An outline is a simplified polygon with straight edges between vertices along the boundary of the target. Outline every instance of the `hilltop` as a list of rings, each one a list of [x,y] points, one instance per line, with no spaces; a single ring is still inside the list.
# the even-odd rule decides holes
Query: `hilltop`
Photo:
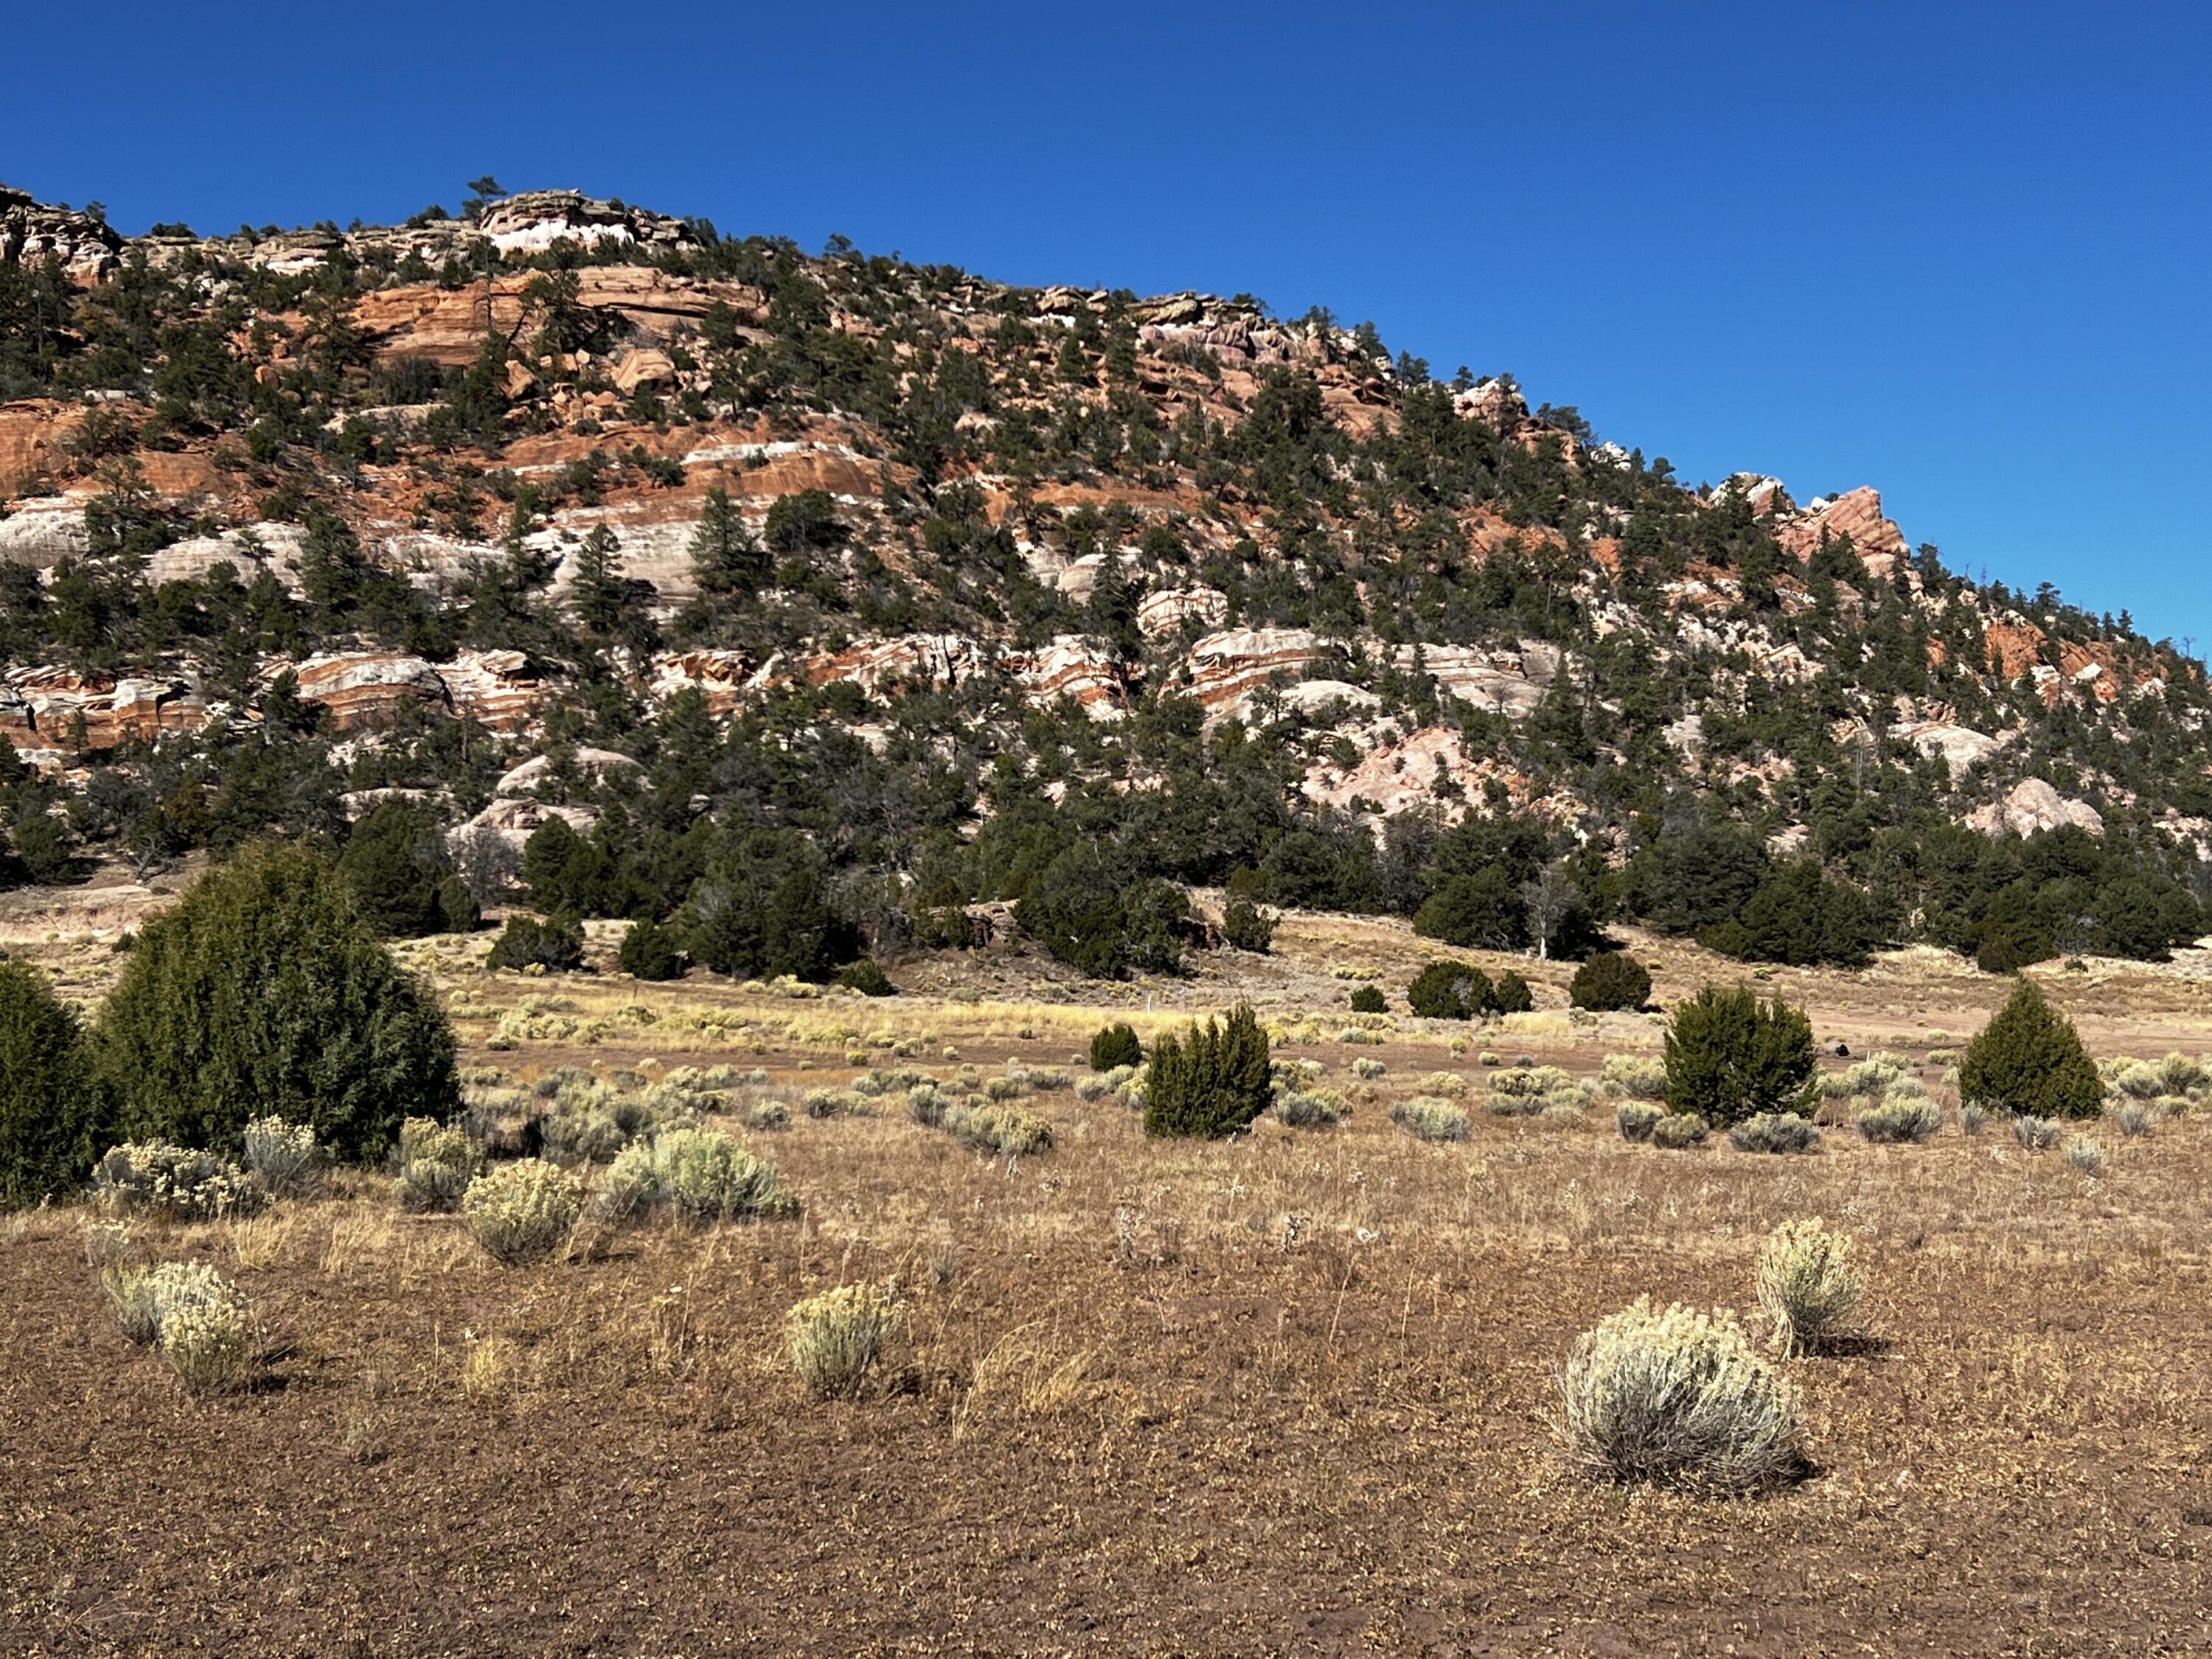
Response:
[[[853,957],[970,944],[1006,901],[1040,942],[1091,972],[1169,971],[1212,934],[1187,910],[1194,884],[1261,905],[1404,913],[1446,944],[1576,954],[1628,919],[1753,960],[1856,963],[1881,946],[1927,940],[2002,969],[2069,951],[2155,957],[2203,933],[2212,802],[2203,667],[2120,619],[1960,577],[1887,517],[1873,487],[1804,495],[1751,472],[1697,486],[1497,373],[1444,374],[1320,311],[1286,320],[1252,297],[1022,288],[835,245],[820,253],[567,191],[481,198],[392,226],[119,234],[99,218],[0,189],[0,870],[53,884],[119,860],[142,873],[269,832],[344,847],[374,814],[491,902],[520,877],[541,910],[677,921],[711,967],[822,974]],[[796,957],[762,944],[761,915],[804,916]]]

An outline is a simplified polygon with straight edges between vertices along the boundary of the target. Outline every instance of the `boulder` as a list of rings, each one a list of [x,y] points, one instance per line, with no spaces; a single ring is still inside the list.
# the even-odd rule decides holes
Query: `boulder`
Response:
[[[2105,825],[2100,815],[2084,801],[2061,796],[2051,782],[2031,777],[2018,783],[2001,802],[1987,804],[1969,814],[1966,821],[1969,827],[1996,839],[2008,833],[2023,836],[2070,823],[2096,836],[2103,835]]]

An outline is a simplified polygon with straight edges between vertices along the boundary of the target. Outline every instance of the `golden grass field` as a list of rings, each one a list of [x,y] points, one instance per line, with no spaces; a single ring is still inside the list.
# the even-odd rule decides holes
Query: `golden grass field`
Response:
[[[902,997],[793,999],[723,984],[484,975],[482,938],[404,947],[447,995],[471,1068],[638,1070],[733,1064],[770,1074],[729,1096],[726,1119],[804,1200],[799,1219],[696,1231],[659,1222],[529,1268],[494,1264],[453,1216],[401,1213],[385,1176],[351,1172],[250,1220],[139,1229],[140,1250],[214,1262],[251,1297],[266,1361],[250,1392],[197,1400],[112,1328],[74,1209],[16,1217],[1,1231],[0,1650],[10,1653],[698,1653],[2172,1654],[2211,1651],[2212,1320],[2207,1307],[2212,1133],[2185,1113],[2141,1139],[2090,1124],[2106,1157],[2094,1177],[1991,1128],[1891,1147],[1831,1126],[1817,1154],[1788,1158],[1627,1144],[1600,1103],[1573,1121],[1475,1117],[1468,1140],[1431,1145],[1397,1130],[1386,1108],[1440,1069],[1482,1085],[1484,1052],[1594,1073],[1605,1055],[1658,1052],[1652,1017],[1568,1018],[1562,967],[1526,963],[1545,1012],[1471,1030],[1397,1017],[1373,1044],[1340,1042],[1354,974],[1398,991],[1427,952],[1389,923],[1291,916],[1274,953],[1166,984],[1085,987],[1017,954],[902,964]],[[1594,1486],[1564,1464],[1551,1434],[1557,1366],[1577,1334],[1640,1294],[1752,1312],[1752,1263],[1769,1228],[1808,1215],[1852,1233],[1872,1279],[1871,1340],[1841,1356],[1784,1361],[1806,1401],[1809,1479],[1743,1501]],[[799,1097],[877,1065],[1066,1069],[1109,1014],[1152,1034],[1241,996],[1356,1105],[1335,1128],[1296,1132],[1268,1119],[1230,1143],[1149,1142],[1126,1107],[1058,1089],[1023,1101],[1054,1126],[1052,1151],[990,1159],[909,1120],[896,1094],[867,1115],[805,1116]],[[1947,1106],[1942,1062],[2001,1000],[2002,983],[1929,952],[1906,952],[1861,975],[1781,971],[1760,984],[1810,1006],[1820,1039],[1902,1053]],[[2098,1054],[2212,1050],[2212,969],[2191,961],[2039,972]],[[864,1281],[896,1285],[908,1331],[875,1383],[854,1400],[816,1401],[791,1371],[781,1321],[802,1296]],[[1664,1002],[1741,969],[1684,946],[1637,939]],[[88,999],[113,971],[96,939],[18,940]],[[745,1132],[744,1108],[770,1095],[794,1107],[787,1130]]]

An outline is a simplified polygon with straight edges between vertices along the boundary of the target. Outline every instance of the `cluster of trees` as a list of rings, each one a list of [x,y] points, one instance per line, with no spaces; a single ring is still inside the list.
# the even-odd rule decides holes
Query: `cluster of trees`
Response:
[[[489,732],[425,714],[349,751],[285,680],[259,681],[269,655],[373,641],[442,658],[465,645],[519,648],[562,678],[546,720],[554,744],[616,747],[648,763],[641,787],[599,787],[600,827],[541,854],[525,885],[546,917],[650,919],[637,962],[827,975],[863,945],[962,942],[966,904],[1011,900],[1030,933],[1086,973],[1172,970],[1198,933],[1179,889],[1226,884],[1231,943],[1265,949],[1270,906],[1403,914],[1442,945],[1583,957],[1628,917],[1748,960],[1856,964],[1881,945],[1926,937],[2001,969],[2065,950],[2155,957],[2201,928],[2204,866],[2152,825],[2161,809],[2212,810],[2201,724],[2212,702],[2196,666],[2049,593],[1987,595],[2158,678],[2107,708],[1993,672],[1981,605],[1929,549],[1884,583],[1838,541],[1800,559],[1740,495],[1698,495],[1642,454],[1569,464],[1587,425],[1561,409],[1534,439],[1456,413],[1453,390],[1367,334],[1350,349],[1395,378],[1397,418],[1362,436],[1335,422],[1310,368],[1271,366],[1238,405],[1203,352],[1143,363],[1132,295],[1062,324],[1039,316],[1033,295],[836,246],[821,256],[697,224],[691,244],[650,254],[566,245],[436,271],[343,252],[313,271],[273,275],[213,246],[165,273],[133,257],[113,281],[82,292],[33,267],[0,276],[0,383],[26,391],[124,390],[130,412],[96,409],[71,439],[91,477],[86,551],[46,581],[0,566],[0,651],[114,673],[190,658],[211,689],[262,718],[83,756],[92,782],[76,792],[0,769],[0,880],[60,880],[108,851],[148,864],[269,834],[346,846],[393,932],[466,921],[422,824],[386,821],[356,855],[339,797],[376,787],[435,793],[441,819],[479,808],[506,755]],[[1433,814],[1321,811],[1299,791],[1309,766],[1350,763],[1325,716],[1267,702],[1207,733],[1197,704],[1152,689],[1188,641],[1135,625],[1146,587],[1218,586],[1231,623],[1309,626],[1330,642],[1316,670],[1369,686],[1400,726],[1452,725],[1465,748],[1583,807],[1582,837],[1512,817],[1501,786],[1454,828],[1449,779]],[[722,489],[708,490],[692,554],[702,597],[663,624],[621,574],[619,536],[602,526],[581,546],[565,604],[531,538],[556,507],[681,481],[641,434],[753,411],[782,421],[833,409],[867,422],[914,479],[856,508],[809,489],[775,500],[757,534]],[[635,664],[665,635],[758,654],[901,630],[964,632],[1024,647],[1078,631],[1104,647],[1139,696],[1118,726],[1022,704],[1011,685],[798,688],[763,699],[720,732],[695,699],[649,708]],[[580,299],[580,264],[645,256],[684,275],[737,279],[765,296],[757,316],[717,307],[672,351],[708,388],[632,400],[629,430],[552,474],[500,466],[504,441],[556,418],[509,366],[556,385],[628,325]],[[219,438],[236,446],[265,516],[302,526],[302,592],[221,565],[195,580],[149,583],[146,557],[201,524],[147,488],[138,452]],[[1946,700],[1966,719],[2016,731],[2002,763],[2076,790],[2132,790],[2101,844],[2067,830],[1995,847],[1952,822],[1996,776],[1965,780],[1882,731],[1897,694]],[[398,280],[461,283],[495,270],[529,272],[525,323],[462,368],[372,361],[348,320],[362,293]],[[497,552],[441,590],[382,570],[352,530],[349,492],[368,464],[415,468],[434,519]],[[1365,641],[1401,647],[1555,645],[1564,665],[1527,720],[1468,704]],[[1731,583],[1724,623],[1820,665],[1793,684],[1760,672],[1750,651],[1683,641],[1663,585],[1704,570]],[[1202,508],[1164,519],[1116,498],[1063,512],[1038,505],[1045,483],[1193,483]],[[1021,540],[1107,560],[1086,599],[1036,580]],[[1012,506],[994,520],[962,473],[979,465],[1012,479]],[[1465,525],[1476,507],[1522,532],[1478,550]],[[420,433],[380,423],[392,404],[433,407]],[[523,960],[562,954],[557,928],[514,945]],[[1626,607],[1648,626],[1595,630],[1595,606]],[[1589,556],[1599,526],[1619,526],[1617,562]],[[850,736],[861,719],[890,734],[879,756]],[[1803,849],[1778,858],[1769,843],[1802,823]],[[740,843],[773,834],[761,878]],[[761,918],[792,924],[790,945],[765,944]]]

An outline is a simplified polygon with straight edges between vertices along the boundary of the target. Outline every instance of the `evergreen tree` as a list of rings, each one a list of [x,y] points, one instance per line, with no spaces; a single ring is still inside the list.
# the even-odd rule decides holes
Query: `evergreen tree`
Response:
[[[1708,984],[1693,1000],[1677,1006],[1665,1040],[1666,1103],[1672,1112],[1698,1115],[1720,1127],[1763,1112],[1804,1112],[1810,1103],[1810,1085],[1816,1066],[1810,1022],[1803,1011],[1777,1000],[1765,1005],[1747,988],[1724,989]]]
[[[1646,969],[1625,951],[1606,951],[1591,956],[1579,966],[1570,985],[1570,1000],[1577,1007],[1599,1012],[1639,1009],[1650,997],[1652,981]]]
[[[94,1077],[76,1013],[54,996],[43,976],[29,966],[0,957],[0,1207],[23,1207],[49,1197],[66,1198],[85,1182],[94,1161],[113,1138],[107,1096]]]
[[[459,1108],[453,1035],[438,1005],[400,969],[355,910],[334,868],[314,853],[264,843],[203,878],[177,907],[144,927],[98,1027],[98,1065],[118,1100],[123,1130],[134,1138],[161,1137],[192,1146],[235,1150],[246,1121],[268,1115],[310,1125],[337,1156],[362,1162],[380,1156],[407,1115],[446,1116]]]
[[[681,979],[688,964],[676,931],[649,917],[635,923],[625,935],[617,957],[620,969],[642,981],[660,981]]]
[[[1093,1071],[1104,1072],[1125,1066],[1133,1066],[1143,1062],[1144,1055],[1140,1041],[1133,1028],[1125,1023],[1117,1023],[1103,1028],[1094,1035],[1090,1045],[1089,1062]]]
[[[1969,1043],[1960,1066],[1959,1085],[1962,1099],[2021,1114],[2043,1117],[2079,1118],[2095,1115],[2101,1107],[2104,1087],[2094,1060],[2088,1056],[2071,1022],[2051,1007],[2032,981],[2021,979],[2004,1006]]]
[[[1437,960],[1426,964],[1408,987],[1407,996],[1410,1011],[1419,1017],[1466,1020],[1488,1006],[1495,998],[1495,988],[1481,969],[1452,960]]]
[[[1238,1004],[1224,1024],[1216,1020],[1190,1026],[1182,1039],[1165,1035],[1155,1044],[1146,1078],[1144,1121],[1146,1135],[1220,1137],[1244,1127],[1266,1109],[1270,1099],[1267,1039],[1247,1004]]]
[[[724,489],[716,485],[707,491],[699,523],[689,544],[694,573],[702,592],[710,594],[750,593],[767,580],[769,573],[769,555],[747,529],[739,511]]]
[[[625,587],[618,562],[620,541],[605,524],[595,526],[586,535],[577,554],[569,592],[570,605],[580,624],[592,635],[603,636],[613,632],[624,616]]]

